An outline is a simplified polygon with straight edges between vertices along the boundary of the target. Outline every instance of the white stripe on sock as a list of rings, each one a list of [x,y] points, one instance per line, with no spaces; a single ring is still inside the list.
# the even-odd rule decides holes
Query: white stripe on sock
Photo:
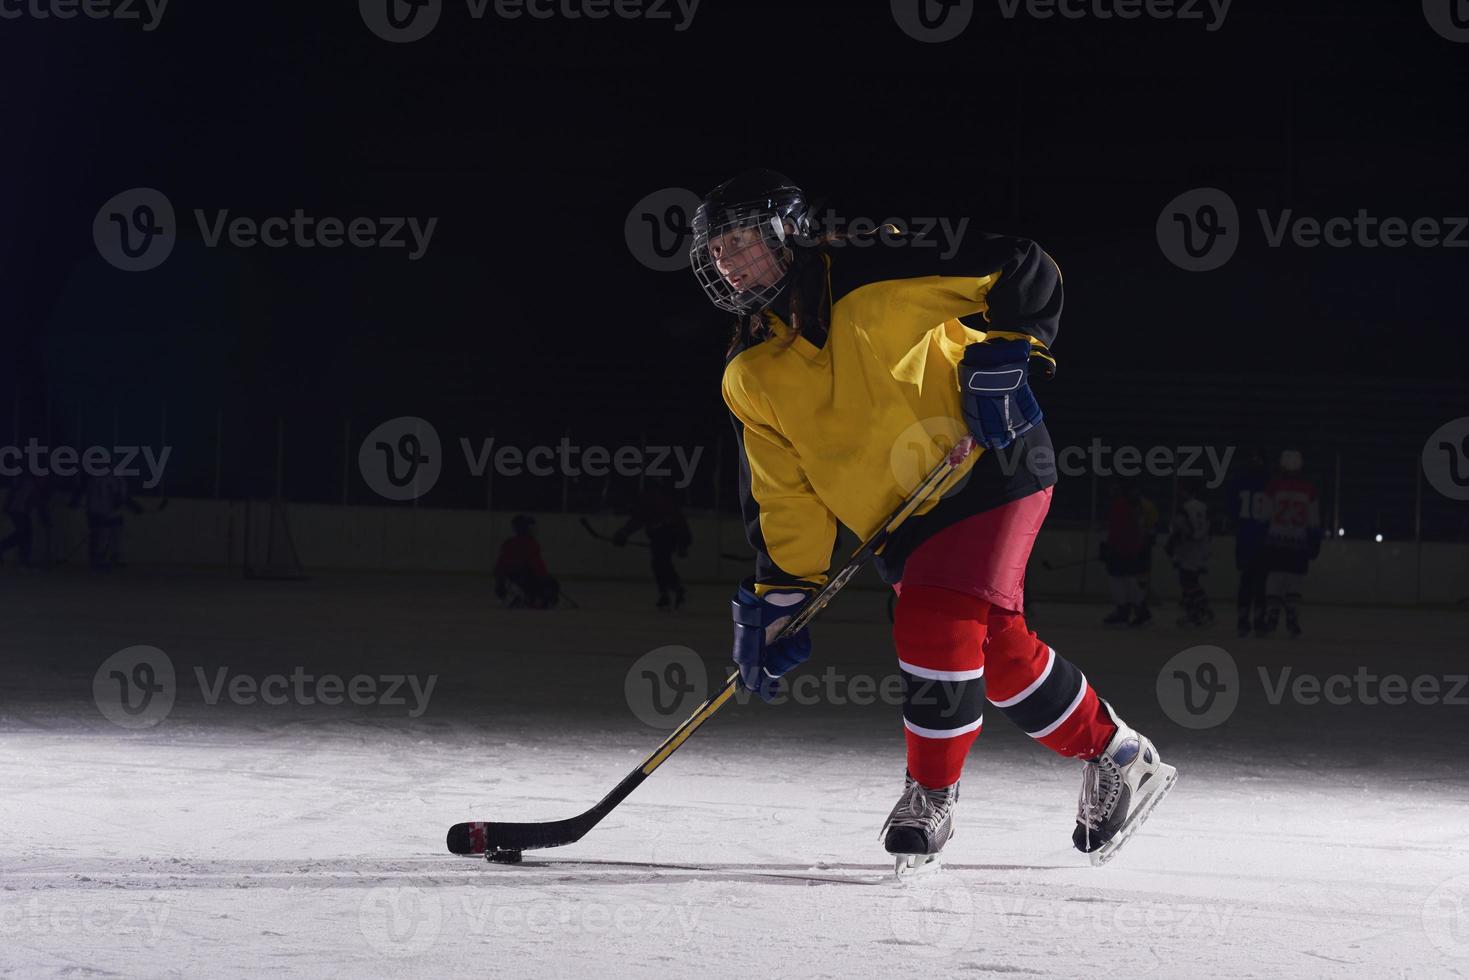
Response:
[[[905,662],[900,658],[898,662],[901,670],[923,679],[942,681],[963,681],[977,679],[984,675],[984,666],[973,670],[953,671],[937,670],[918,666]]]
[[[1048,646],[1048,658],[1045,668],[1035,681],[1014,697],[999,701],[991,700],[991,703],[1000,708],[1010,707],[1023,701],[1037,690],[1045,681],[1053,669],[1056,655],[1054,649]]]
[[[907,730],[922,737],[936,739],[947,739],[956,737],[979,729],[982,725],[983,715],[973,723],[955,729],[945,730],[931,729],[915,725],[904,718],[904,725]]]
[[[1084,675],[1081,675],[1082,682],[1079,693],[1071,704],[1062,715],[1052,724],[1037,732],[1028,733],[1030,737],[1039,739],[1047,736],[1052,733],[1064,723],[1077,709],[1082,702],[1088,690],[1088,683]]]

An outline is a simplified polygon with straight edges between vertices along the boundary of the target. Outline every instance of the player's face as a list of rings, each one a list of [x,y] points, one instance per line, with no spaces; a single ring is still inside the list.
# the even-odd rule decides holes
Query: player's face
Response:
[[[777,285],[782,277],[783,271],[779,257],[770,247],[760,229],[751,225],[732,229],[712,238],[709,245],[709,252],[720,275],[738,292],[757,287],[771,287]]]

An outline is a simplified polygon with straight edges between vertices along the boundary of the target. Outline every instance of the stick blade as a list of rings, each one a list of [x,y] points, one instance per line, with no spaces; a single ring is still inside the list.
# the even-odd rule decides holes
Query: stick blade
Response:
[[[595,822],[581,816],[563,820],[536,823],[468,822],[454,824],[447,833],[446,843],[449,853],[465,855],[481,855],[489,851],[520,851],[560,846],[578,841]]]

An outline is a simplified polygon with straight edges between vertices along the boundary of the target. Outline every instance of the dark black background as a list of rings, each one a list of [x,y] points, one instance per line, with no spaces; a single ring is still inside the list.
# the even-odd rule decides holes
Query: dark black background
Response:
[[[959,40],[923,45],[901,33],[885,2],[779,4],[704,0],[689,30],[647,20],[473,20],[453,1],[428,39],[394,46],[368,32],[354,3],[220,5],[174,0],[155,31],[116,21],[3,19],[3,315],[8,336],[0,382],[15,390],[24,429],[119,411],[151,420],[166,403],[170,430],[185,446],[225,412],[263,453],[276,415],[293,418],[293,439],[338,439],[344,414],[369,423],[402,413],[449,419],[447,433],[521,435],[521,444],[570,430],[604,442],[649,429],[712,443],[725,428],[717,384],[728,327],[686,274],[647,271],[624,245],[623,220],[642,196],[669,185],[701,191],[751,164],[778,167],[845,215],[970,217],[974,227],[1036,238],[1060,261],[1068,288],[1058,379],[1045,398],[1060,438],[1258,442],[1271,451],[1304,443],[1317,476],[1327,477],[1324,455],[1345,452],[1366,486],[1378,474],[1410,494],[1413,460],[1431,428],[1462,412],[1465,249],[1266,249],[1254,212],[1419,218],[1466,214],[1469,48],[1436,35],[1417,3],[1235,3],[1217,32],[1198,21],[1003,18],[989,0]],[[189,237],[194,207],[262,218],[301,208],[316,216],[413,215],[440,219],[426,258],[409,263],[401,250],[200,249]],[[108,197],[136,185],[164,190],[179,211],[185,240],[161,269],[128,275],[103,263],[91,241],[91,220]],[[1231,193],[1249,230],[1234,260],[1214,273],[1187,273],[1166,261],[1153,234],[1160,209],[1179,192],[1201,185]],[[332,498],[337,461],[296,469],[295,493]]]

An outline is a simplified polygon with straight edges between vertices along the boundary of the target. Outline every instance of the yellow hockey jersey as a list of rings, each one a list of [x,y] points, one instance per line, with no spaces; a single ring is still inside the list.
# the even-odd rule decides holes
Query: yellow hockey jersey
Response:
[[[966,428],[962,420],[957,366],[967,345],[993,337],[1027,338],[1049,374],[1062,302],[1061,278],[1055,262],[1033,242],[987,234],[945,259],[914,244],[831,247],[826,258],[829,315],[794,336],[787,322],[790,298],[784,294],[765,315],[771,336],[732,352],[723,375],[723,396],[732,415],[740,453],[740,492],[748,540],[757,553],[756,585],[761,593],[774,586],[821,587],[831,562],[838,522],[865,538],[892,511]],[[955,521],[1053,485],[1055,474],[1016,462],[1050,441],[1042,423],[1004,453],[974,453],[944,489],[907,520],[885,547],[879,566],[889,582],[900,578],[903,558],[926,537]]]

